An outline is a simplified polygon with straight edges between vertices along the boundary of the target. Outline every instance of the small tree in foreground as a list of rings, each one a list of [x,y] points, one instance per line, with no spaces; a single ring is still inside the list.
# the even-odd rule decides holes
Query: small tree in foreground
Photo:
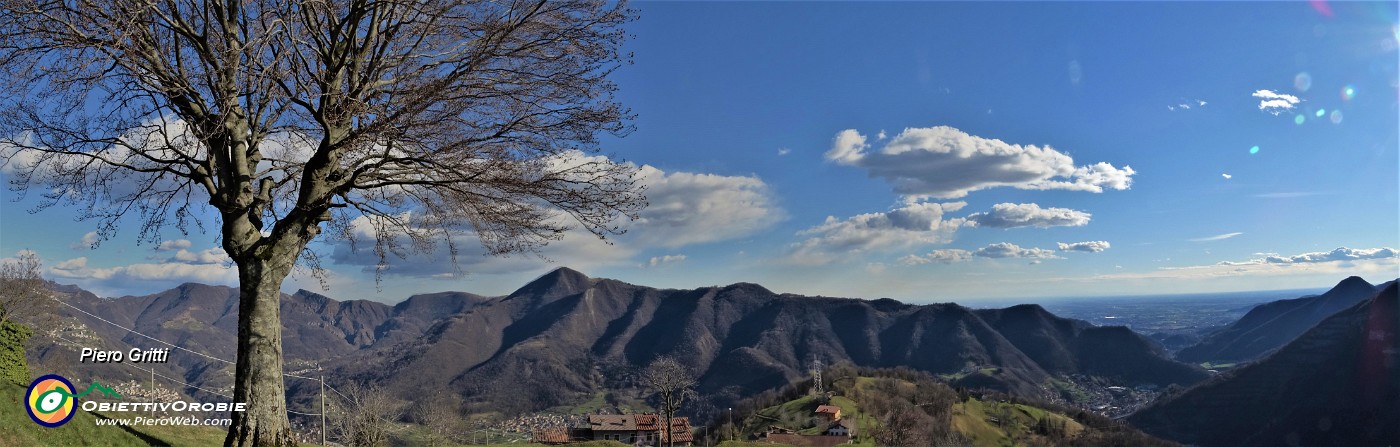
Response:
[[[329,415],[333,422],[336,438],[340,444],[350,447],[378,447],[388,443],[392,422],[403,414],[403,406],[396,400],[381,388],[351,385],[345,388],[345,394],[335,405],[335,411]]]
[[[13,322],[34,325],[37,320],[51,316],[55,302],[49,294],[45,283],[41,276],[41,261],[34,252],[26,250],[20,252],[14,259],[0,261],[0,323]]]
[[[109,238],[126,216],[140,220],[140,240],[155,243],[165,227],[202,226],[200,206],[213,207],[223,249],[238,270],[240,296],[234,400],[248,403],[247,411],[234,413],[225,446],[294,446],[285,403],[279,299],[282,282],[300,261],[318,273],[317,257],[305,247],[322,234],[350,238],[358,233],[374,239],[382,270],[386,255],[428,248],[441,239],[455,258],[451,234],[471,233],[493,254],[529,251],[558,238],[575,222],[599,237],[620,232],[619,218],[634,217],[644,204],[632,167],[578,151],[596,150],[598,133],[626,134],[630,114],[612,98],[615,87],[606,76],[628,57],[618,52],[633,14],[623,3],[600,0],[512,0],[488,1],[401,0],[0,0],[0,165],[17,190],[43,190],[43,207],[64,202],[79,205],[82,217],[96,219],[99,238]]]
[[[423,443],[428,447],[438,447],[450,444],[461,437],[461,433],[465,431],[466,422],[461,413],[462,401],[458,398],[439,390],[434,392],[430,397],[418,400],[409,408],[408,412],[413,421],[423,427]]]
[[[36,254],[28,250],[20,252],[15,259],[0,259],[0,382],[11,382],[23,385],[29,383],[30,377],[26,355],[26,345],[32,335],[37,322],[51,315],[53,300],[46,292],[44,283],[40,275],[40,262]]]
[[[668,446],[674,446],[674,437],[671,432],[674,427],[673,422],[675,414],[681,407],[687,398],[695,395],[696,380],[687,368],[674,358],[667,356],[660,356],[648,365],[641,375],[642,383],[653,391],[659,402],[665,417],[665,437]]]

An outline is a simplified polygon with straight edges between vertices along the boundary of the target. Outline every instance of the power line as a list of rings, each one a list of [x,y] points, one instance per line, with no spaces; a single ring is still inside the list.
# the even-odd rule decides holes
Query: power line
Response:
[[[160,343],[170,346],[174,348],[214,360],[230,364],[235,364],[234,362],[215,357],[179,346],[142,333],[130,328],[125,327],[112,322],[67,303],[62,301],[57,301],[61,304],[111,325]]]
[[[229,399],[233,399],[235,397],[188,383],[178,379],[154,372],[154,370],[149,370],[141,368],[135,365],[124,363],[119,363],[121,364],[168,380],[175,383]],[[169,343],[116,324],[97,316],[67,304],[60,302],[60,303],[112,325],[155,341],[169,345],[198,355],[232,364],[232,362],[187,349],[179,347]],[[306,413],[293,411],[288,408],[287,413],[311,416],[319,416],[321,413]],[[74,345],[81,345],[81,344],[55,334],[54,337]],[[315,379],[289,374],[282,375],[311,380]]]
[[[58,300],[54,300],[59,303],[98,320],[113,326],[166,345],[176,349],[228,364],[236,364],[234,362],[216,357],[179,346],[115,323],[65,302]],[[344,398],[350,403],[358,407],[359,403],[332,387],[325,384],[324,378],[317,379],[283,372],[282,376],[308,380],[317,381]],[[193,388],[231,399],[234,397],[192,385],[179,380],[155,373],[151,369],[151,373],[184,385]],[[323,413],[310,413],[298,412],[287,409],[287,413],[309,416],[321,416]],[[78,344],[69,340],[63,339],[69,343]]]
[[[115,323],[74,306],[65,302],[54,300],[61,304],[113,326],[180,350],[232,365],[236,364],[235,362],[216,357],[179,346]],[[283,376],[316,381],[319,379],[287,373],[282,373]]]

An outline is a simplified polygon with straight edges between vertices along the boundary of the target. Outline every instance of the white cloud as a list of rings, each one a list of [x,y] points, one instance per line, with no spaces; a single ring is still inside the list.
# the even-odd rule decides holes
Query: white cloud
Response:
[[[90,267],[88,257],[79,257],[58,262],[45,271],[45,276],[60,282],[76,282],[79,286],[97,293],[109,295],[134,293],[141,294],[148,293],[188,282],[232,286],[237,284],[237,270],[228,262],[209,263],[205,262],[191,263],[173,260],[168,262],[140,263],[110,267]],[[210,249],[199,253],[208,253]]]
[[[744,237],[771,226],[786,216],[767,184],[756,176],[730,176],[681,172],[668,173],[650,166],[642,166],[640,170],[641,183],[646,186],[646,194],[649,204],[641,213],[638,220],[630,224],[628,238],[646,246],[674,248],[687,245],[705,243]]]
[[[1264,257],[1239,262],[1223,261],[1217,265],[1239,266],[1244,265],[1315,263],[1387,259],[1396,258],[1397,254],[1396,250],[1387,247],[1367,249],[1355,249],[1343,247],[1326,252],[1312,252],[1289,256],[1282,256],[1275,254],[1260,254]]]
[[[1102,252],[1110,248],[1110,243],[1106,241],[1084,241],[1086,242],[1065,243],[1061,242],[1057,243],[1059,251],[1077,251],[1095,253]]]
[[[810,238],[791,246],[791,258],[795,263],[818,264],[830,262],[839,254],[922,244],[949,242],[953,232],[964,223],[963,219],[944,219],[944,213],[955,211],[965,206],[964,202],[946,203],[912,203],[888,212],[862,214],[843,219],[830,216],[820,225],[800,231],[796,234]]]
[[[979,257],[996,258],[1019,258],[1042,259],[1058,259],[1054,251],[1037,248],[1023,248],[1013,244],[1004,242],[991,244],[974,252],[973,256]]]
[[[56,263],[51,269],[67,272],[71,272],[80,271],[86,269],[88,258],[86,257],[80,257]]]
[[[1252,96],[1261,99],[1258,107],[1262,111],[1268,112],[1277,115],[1284,111],[1293,109],[1301,101],[1298,97],[1291,95],[1274,92],[1275,91],[1261,89],[1253,93]]]
[[[217,247],[214,248],[193,252],[183,249],[178,250],[167,262],[177,262],[193,264],[214,264],[231,263],[232,261],[223,249]]]
[[[1196,101],[1198,104],[1198,106],[1202,106],[1202,107],[1207,105],[1207,102],[1203,100],[1197,99]]]
[[[1223,173],[1221,174],[1224,179],[1231,179],[1233,176],[1231,174],[1225,173]]]
[[[1062,259],[1052,250],[1037,248],[1024,248],[1014,244],[1002,242],[1004,243],[994,243],[974,251],[958,249],[940,249],[931,251],[925,255],[907,255],[899,259],[900,263],[906,265],[920,265],[934,263],[952,263],[966,261],[976,257],[999,259],[1012,258],[1040,260],[1041,259]]]
[[[204,188],[164,172],[138,172],[101,163],[93,163],[89,155],[96,155],[108,160],[142,169],[170,167],[150,159],[203,158],[205,148],[188,131],[188,126],[181,120],[156,117],[113,137],[122,144],[108,144],[104,138],[87,143],[64,141],[71,149],[88,155],[35,150],[65,139],[67,135],[46,135],[45,139],[26,134],[0,136],[0,174],[11,176],[11,180],[60,199],[81,202],[96,195],[100,204],[118,209],[134,203],[133,211],[147,205],[153,209],[175,210],[184,205],[202,205],[209,202]],[[146,194],[150,190],[168,192],[161,194]],[[87,175],[73,176],[73,172],[82,172]],[[133,147],[147,149],[140,152],[132,150]]]
[[[42,260],[35,251],[27,249],[20,249],[13,255],[15,256],[0,258],[0,266],[10,266],[20,262],[25,256],[32,256],[39,259],[42,265]]]
[[[156,247],[155,251],[165,251],[184,250],[192,247],[192,243],[188,240],[184,239],[178,239],[176,240],[169,240],[163,241]]]
[[[99,235],[95,231],[85,233],[80,239],[80,240],[70,244],[70,248],[76,250],[90,249],[95,247],[100,241]]]
[[[668,264],[677,263],[687,259],[686,255],[681,254],[679,255],[667,255],[650,258],[647,263],[642,267],[646,268],[652,268]]]
[[[374,249],[375,233],[372,217],[360,216],[350,221],[350,232],[359,245],[353,246],[345,241],[333,241],[323,259],[344,266],[359,267],[360,273],[412,277],[439,278],[456,278],[458,273],[471,274],[519,273],[537,270],[550,264],[588,270],[603,266],[620,264],[635,255],[637,250],[621,242],[607,243],[588,233],[576,231],[566,232],[562,239],[550,242],[536,253],[490,256],[474,232],[467,230],[456,231],[451,237],[451,247],[446,239],[438,237],[417,253],[412,251],[412,242],[406,235],[393,234],[391,243],[405,248],[398,253],[386,252],[383,260]],[[454,247],[456,252],[454,265],[452,253]],[[411,214],[405,218],[413,222]]]
[[[993,206],[992,211],[971,214],[967,217],[968,225],[995,228],[1007,228],[1032,226],[1040,228],[1045,228],[1057,226],[1082,226],[1089,223],[1091,214],[1085,212],[1063,208],[1042,208],[1037,204],[1033,203],[1023,204],[1001,203]]]
[[[1297,277],[1301,275],[1325,275],[1330,276],[1372,274],[1393,278],[1400,265],[1396,250],[1388,247],[1365,249],[1354,249],[1342,247],[1328,252],[1316,252],[1287,256],[1267,254],[1262,257],[1243,261],[1222,261],[1215,264],[1178,267],[1162,267],[1155,271],[1118,273],[1088,278],[1092,280],[1115,279],[1155,279],[1188,280],[1211,278],[1252,276],[1278,276]]]
[[[1245,233],[1239,232],[1232,232],[1223,234],[1199,238],[1189,239],[1189,241],[1196,242],[1200,242],[1215,241],[1227,239],[1235,237]]]
[[[843,165],[856,165],[864,155],[863,152],[869,146],[866,142],[866,137],[862,135],[857,131],[853,129],[848,129],[840,132],[834,137],[832,147],[824,155],[827,159]]]
[[[371,218],[360,216],[351,222],[351,234],[363,245],[354,250],[346,241],[332,241],[329,258],[333,263],[359,267],[362,272],[399,276],[449,278],[458,273],[517,273],[537,270],[552,264],[587,270],[610,265],[621,265],[641,251],[652,248],[673,248],[745,237],[772,226],[787,216],[767,184],[756,176],[736,176],[683,172],[669,172],[645,164],[637,169],[637,182],[645,188],[648,206],[640,211],[636,221],[619,220],[615,223],[626,232],[603,241],[584,231],[570,231],[533,254],[488,255],[474,232],[460,227],[451,237],[451,246],[440,235],[419,253],[401,249],[402,258],[392,252],[382,261],[372,247],[376,238]],[[563,162],[576,163],[602,158],[576,153]],[[394,234],[394,243],[404,247],[413,247],[407,236]],[[457,251],[455,267],[451,254],[451,247]]]
[[[787,155],[791,153],[791,149],[787,148],[779,148],[777,152],[778,156],[783,156]]]
[[[923,256],[915,255],[907,255],[899,259],[899,262],[906,265],[917,265],[933,263],[950,263],[968,260],[972,257],[972,252],[960,249],[940,249],[934,250]]]
[[[866,137],[853,129],[843,130],[833,139],[832,148],[825,153],[826,159],[838,164],[863,168],[872,176],[882,178],[891,183],[897,193],[917,197],[960,198],[972,191],[1004,186],[1032,190],[1047,190],[1054,189],[1101,192],[1105,189],[1127,190],[1136,171],[1129,167],[1118,168],[1105,162],[1077,167],[1070,156],[1047,146],[1019,145],[970,135],[952,127],[939,126],[928,128],[908,128],[891,138],[878,150],[872,151]]]

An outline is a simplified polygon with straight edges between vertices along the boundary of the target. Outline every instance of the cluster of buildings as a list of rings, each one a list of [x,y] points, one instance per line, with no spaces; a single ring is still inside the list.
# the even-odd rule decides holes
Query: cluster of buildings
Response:
[[[849,419],[842,418],[841,407],[829,405],[821,405],[815,410],[815,414],[821,423],[825,425],[824,431],[817,435],[803,435],[790,430],[777,427],[770,427],[767,431],[756,436],[756,441],[789,445],[799,447],[831,447],[851,443],[856,432],[856,428]]]
[[[667,446],[669,437],[674,436],[675,446],[690,447],[696,442],[688,417],[674,417],[670,427],[666,427],[665,416],[652,413],[618,415],[588,414],[586,424],[570,427],[556,427],[540,428],[533,431],[532,442],[548,445],[558,445],[597,440],[611,440],[634,446],[647,446],[654,447]],[[815,410],[816,417],[826,428],[818,435],[802,435],[792,430],[773,426],[766,431],[752,436],[755,441],[801,447],[830,447],[851,443],[857,429],[849,419],[842,418],[840,406],[822,405]]]
[[[690,447],[695,440],[688,417],[673,417],[670,427],[666,427],[666,417],[651,413],[619,415],[588,415],[587,424],[574,427],[563,427],[547,428],[535,430],[532,437],[534,442],[547,445],[560,445],[578,442],[597,440],[612,440],[635,446],[666,446],[673,437],[675,446]]]

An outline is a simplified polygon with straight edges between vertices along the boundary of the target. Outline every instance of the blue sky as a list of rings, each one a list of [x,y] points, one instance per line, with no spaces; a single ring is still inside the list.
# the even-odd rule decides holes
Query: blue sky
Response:
[[[665,3],[637,3],[642,18],[630,27],[635,63],[618,71],[619,98],[638,114],[636,133],[605,141],[602,155],[642,165],[653,206],[610,246],[576,235],[543,250],[549,261],[519,255],[504,259],[462,254],[459,276],[441,253],[395,260],[376,288],[371,254],[328,242],[314,245],[330,260],[330,297],[395,302],[412,294],[449,289],[500,295],[557,266],[652,286],[688,288],[748,281],[782,292],[906,300],[972,302],[982,298],[1126,295],[1324,287],[1354,273],[1377,283],[1400,275],[1394,248],[1400,247],[1400,100],[1396,3],[796,3]],[[32,249],[44,259],[49,277],[111,295],[152,293],[188,280],[232,284],[214,233],[167,233],[165,246],[136,245],[134,224],[94,250],[82,243],[93,222],[74,222],[71,207],[24,213],[33,202],[7,191],[0,217],[0,254]],[[288,281],[285,290],[319,288],[304,272]]]

